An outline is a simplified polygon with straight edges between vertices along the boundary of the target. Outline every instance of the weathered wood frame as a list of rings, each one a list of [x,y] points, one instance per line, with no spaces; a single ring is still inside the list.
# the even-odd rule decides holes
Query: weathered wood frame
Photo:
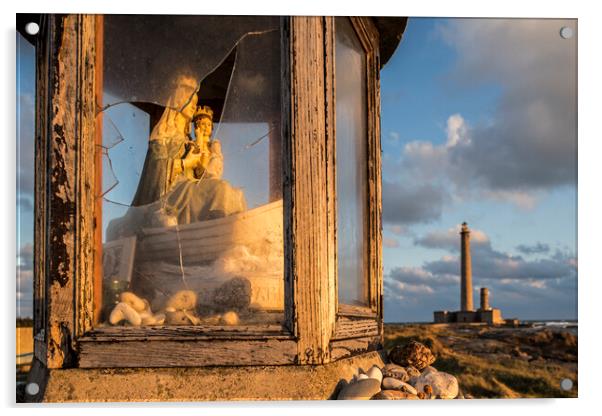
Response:
[[[380,88],[379,33],[370,18],[349,17],[352,26],[366,54],[367,140],[367,210],[366,214],[367,246],[366,282],[368,306],[355,306],[338,303],[338,290],[335,290],[337,313],[331,349],[337,352],[333,359],[351,355],[358,351],[380,348],[383,341],[382,283],[381,177],[380,112]],[[332,202],[336,207],[336,122],[336,64],[334,18],[328,21],[328,42],[331,52],[327,54],[331,59],[329,65],[333,86],[330,90],[329,99],[333,103],[328,112],[331,139],[329,145],[331,156],[328,171],[332,189],[330,191],[335,197]],[[334,243],[336,248],[336,209],[332,208],[331,232],[334,236]],[[336,249],[334,252],[335,284],[339,281],[336,267]]]
[[[78,367],[145,367],[221,365],[318,364],[377,348],[382,344],[382,321],[380,247],[380,164],[378,74],[378,35],[368,18],[351,18],[366,49],[368,62],[369,149],[370,309],[349,311],[336,305],[336,231],[334,174],[335,160],[333,29],[335,20],[330,17],[283,17],[283,117],[282,121],[285,252],[285,327],[261,326],[231,328],[217,327],[93,328],[95,271],[98,267],[96,249],[99,223],[94,196],[99,185],[96,172],[97,156],[96,53],[99,43],[95,37],[95,25],[103,21],[92,15],[47,15],[37,51],[37,74],[35,273],[35,356],[49,368]]]

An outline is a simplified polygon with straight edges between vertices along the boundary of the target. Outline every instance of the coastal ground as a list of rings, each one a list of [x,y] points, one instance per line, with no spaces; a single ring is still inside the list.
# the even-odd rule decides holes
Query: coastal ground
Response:
[[[402,344],[412,340],[417,340],[427,345],[438,358],[432,365],[439,370],[447,372],[457,377],[462,393],[477,398],[508,398],[577,397],[578,388],[577,375],[577,341],[576,328],[520,327],[516,328],[491,327],[480,325],[389,324],[385,324],[385,348],[388,350],[397,344]],[[28,328],[17,328],[17,340],[16,351],[18,355],[24,355],[33,351],[32,330]],[[24,356],[17,359],[17,400],[22,401],[24,383],[32,356]],[[570,379],[574,385],[568,391],[561,388],[562,379]]]
[[[437,370],[447,372],[457,377],[462,393],[477,398],[524,398],[577,397],[578,388],[577,377],[577,341],[576,328],[545,327],[521,327],[513,328],[455,324],[451,325],[437,324],[384,324],[385,348],[388,350],[397,344],[415,340],[423,343],[431,349],[437,358],[433,365]],[[570,379],[573,384],[570,390],[563,390],[560,383],[564,379]]]

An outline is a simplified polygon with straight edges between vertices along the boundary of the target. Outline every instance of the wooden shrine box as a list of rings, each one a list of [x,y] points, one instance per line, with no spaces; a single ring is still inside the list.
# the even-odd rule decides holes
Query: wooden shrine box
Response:
[[[113,34],[120,23],[131,25],[132,35],[148,17],[151,29],[138,47],[155,49],[161,55],[185,46],[192,56],[197,53],[194,43],[183,39],[184,46],[165,35],[173,45],[157,45],[151,35],[161,31],[153,19],[170,20],[171,16],[17,15],[19,31],[29,20],[40,23],[39,35],[26,37],[36,46],[36,106],[34,304],[35,363],[29,381],[38,383],[42,390],[30,401],[111,401],[269,399],[318,399],[332,397],[340,379],[349,379],[356,369],[380,362],[383,345],[380,104],[379,70],[395,51],[405,28],[407,18],[331,17],[279,17],[270,33],[276,33],[280,50],[265,52],[277,57],[279,72],[260,92],[275,84],[280,90],[268,100],[278,100],[277,112],[265,110],[261,99],[248,106],[227,105],[226,98],[201,85],[199,97],[227,118],[229,109],[239,108],[237,123],[255,123],[260,115],[268,126],[266,202],[280,208],[283,249],[281,319],[278,324],[121,326],[99,325],[103,292],[102,262],[102,215],[109,212],[103,206],[103,137],[106,131],[107,88],[124,92],[140,79],[122,80],[102,62],[129,59],[128,73],[160,71],[170,66],[167,57],[158,70],[150,61],[136,62],[136,49],[128,49],[127,39]],[[337,111],[337,98],[344,92],[360,99],[360,146],[365,150],[337,153],[337,136],[358,134],[355,127],[342,125],[348,114]],[[360,62],[361,79],[345,84],[344,76],[353,68],[337,68],[337,29],[342,26],[360,47],[349,55]],[[160,100],[125,94],[122,98],[147,115],[152,128],[163,111]],[[361,189],[353,197],[359,208],[347,210],[342,194],[358,184]],[[348,292],[342,291],[344,274],[357,272],[349,264],[361,264]],[[208,16],[184,16],[185,24],[204,25]],[[216,23],[215,42],[230,29]],[[351,186],[336,181],[359,171]],[[364,223],[348,225],[345,220],[359,213]],[[347,226],[362,239],[354,240],[344,233]],[[342,91],[355,82],[362,91]],[[351,254],[347,265],[339,258]],[[343,246],[349,238],[356,246]]]

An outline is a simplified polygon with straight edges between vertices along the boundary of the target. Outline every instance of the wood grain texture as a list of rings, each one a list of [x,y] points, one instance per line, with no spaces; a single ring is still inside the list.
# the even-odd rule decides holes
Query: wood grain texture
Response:
[[[98,230],[100,226],[95,217],[95,210],[97,206],[98,183],[95,169],[91,169],[97,162],[97,152],[96,87],[95,82],[97,73],[96,68],[96,28],[97,18],[93,15],[79,15],[78,20],[78,37],[77,76],[79,80],[79,85],[76,102],[77,110],[75,145],[78,150],[76,165],[76,229],[75,242],[76,246],[75,269],[75,337],[83,334],[92,328],[93,323],[95,300],[95,283],[99,261],[101,264],[101,257],[97,257]]]
[[[76,186],[75,176],[76,162],[76,117],[77,113],[75,91],[77,84],[77,52],[78,48],[77,29],[77,16],[64,17],[60,16],[49,16],[50,51],[49,49],[48,81],[49,107],[47,115],[50,122],[44,132],[47,143],[45,148],[47,152],[44,158],[47,184],[43,192],[47,192],[47,245],[41,254],[47,261],[44,276],[37,276],[45,279],[47,320],[46,325],[47,354],[46,363],[49,368],[60,368],[69,361],[71,347],[70,342],[74,329],[73,314],[73,305],[75,258],[75,225]]]
[[[320,364],[329,361],[328,343],[333,323],[328,299],[332,282],[328,273],[328,244],[327,237],[328,225],[326,163],[325,102],[324,58],[324,19],[319,17],[296,17],[291,17],[291,89],[292,105],[291,146],[292,154],[290,203],[292,208],[291,259],[290,268],[294,281],[294,302],[295,332],[297,336],[299,364]]]
[[[102,243],[102,216],[103,198],[97,196],[102,192],[102,164],[103,126],[104,112],[100,111],[103,107],[104,71],[104,16],[99,14],[95,16],[94,39],[95,45],[94,58],[95,114],[96,112],[94,161],[95,187],[93,194],[95,197],[94,210],[94,259],[93,282],[93,325],[98,323],[101,319],[101,314],[103,299],[103,293],[102,288],[103,280],[102,257],[103,250]]]
[[[338,316],[335,327],[335,332],[332,338],[334,340],[363,337],[370,337],[379,336],[379,322],[374,318],[351,318],[344,316]]]
[[[94,16],[74,15],[48,15],[44,17],[46,25],[38,43],[37,61],[38,83],[37,87],[36,164],[36,181],[35,190],[36,208],[34,237],[35,247],[35,297],[37,348],[35,355],[50,368],[68,367],[74,363],[74,341],[76,334],[92,327],[92,288],[87,279],[93,275],[93,211],[88,208],[94,205],[94,172],[88,168],[94,165],[95,106],[94,101]]]
[[[290,333],[283,330],[282,326],[276,325],[246,325],[234,326],[204,325],[202,326],[161,326],[139,327],[129,327],[119,326],[98,328],[79,338],[82,341],[117,341],[183,339],[206,339],[211,337],[225,339],[264,339],[268,338],[279,339],[293,339]]]
[[[33,333],[43,335],[46,330],[46,281],[45,277],[47,268],[46,253],[48,233],[47,222],[48,197],[46,191],[48,180],[47,172],[48,142],[47,136],[49,125],[49,96],[48,92],[50,80],[48,76],[50,51],[53,47],[50,41],[47,17],[43,17],[44,23],[41,27],[36,45],[36,113],[34,159],[35,178],[34,183],[34,246],[33,259],[34,287],[33,291],[34,299],[34,329]],[[46,349],[43,336],[41,340],[37,341],[34,350],[36,356],[42,363],[46,364]]]
[[[335,72],[334,27],[335,17],[324,17],[325,69],[325,89],[326,153],[327,211],[327,247],[329,290],[328,295],[328,322],[334,322],[336,318],[337,292],[338,288],[337,273],[337,247],[336,192],[336,178],[335,174],[336,154],[336,137],[335,133],[336,109],[336,100],[334,76]],[[331,325],[331,337],[336,327]]]
[[[79,341],[79,367],[83,368],[102,367],[164,367],[190,366],[266,365],[288,365],[296,363],[297,345],[294,340],[280,340],[276,339],[256,340],[235,343],[229,340],[219,340],[160,341],[97,342]]]
[[[353,338],[344,340],[334,341],[330,343],[331,357],[333,361],[349,357],[371,351],[376,351],[381,349],[381,345],[380,336],[376,336],[374,337]]]

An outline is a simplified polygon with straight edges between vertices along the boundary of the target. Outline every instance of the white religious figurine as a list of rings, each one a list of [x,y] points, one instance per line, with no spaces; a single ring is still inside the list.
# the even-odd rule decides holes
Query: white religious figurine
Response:
[[[150,135],[149,146],[137,191],[131,206],[125,216],[112,220],[107,229],[107,241],[138,234],[143,228],[169,227],[218,218],[245,211],[247,207],[243,192],[222,179],[223,167],[223,157],[219,140],[211,140],[213,110],[207,106],[197,106],[198,95],[197,81],[189,76],[182,75],[177,78],[176,87],[162,116]],[[191,123],[194,119],[196,140],[191,140],[189,133]]]
[[[213,110],[207,106],[199,106],[194,115],[195,131],[196,139],[182,160],[181,164],[184,174],[179,175],[172,188],[166,196],[164,205],[177,219],[179,225],[223,217],[247,210],[244,194],[241,189],[235,188],[222,178],[223,166],[223,157],[219,140],[211,140]]]
[[[191,167],[185,171],[186,175],[189,179],[200,179],[203,177],[221,179],[223,172],[223,157],[219,140],[215,139],[211,140],[213,112],[209,106],[199,106],[193,118],[195,136],[196,140],[186,156],[182,165],[186,164]]]
[[[137,190],[132,202],[132,206],[141,206],[150,204],[162,198],[172,187],[182,170],[183,158],[186,153],[189,137],[190,125],[197,108],[198,94],[198,82],[192,75],[180,75],[176,79],[174,92],[168,101],[162,116],[154,127],[149,138],[149,146]],[[184,164],[195,164],[196,162],[189,158]]]

